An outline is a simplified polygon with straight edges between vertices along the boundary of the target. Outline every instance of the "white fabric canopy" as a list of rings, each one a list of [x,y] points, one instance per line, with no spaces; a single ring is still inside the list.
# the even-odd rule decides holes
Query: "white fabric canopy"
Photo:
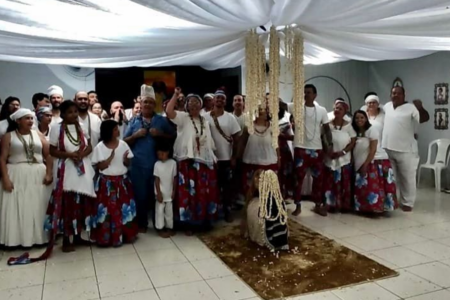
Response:
[[[0,60],[35,63],[72,65],[82,67],[118,67],[141,66],[198,65],[211,69],[239,66],[244,62],[244,47],[246,31],[264,25],[268,30],[272,23],[281,29],[284,25],[295,24],[302,30],[305,38],[305,62],[313,64],[329,63],[353,59],[366,61],[415,58],[435,52],[450,49],[450,11],[447,7],[449,0],[229,0],[1,0],[0,5]],[[261,30],[262,35],[268,35]]]

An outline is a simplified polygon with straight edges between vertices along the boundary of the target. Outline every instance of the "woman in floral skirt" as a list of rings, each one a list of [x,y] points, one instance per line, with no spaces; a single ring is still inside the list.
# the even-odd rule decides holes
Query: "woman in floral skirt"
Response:
[[[325,161],[324,182],[323,190],[325,203],[329,212],[344,212],[352,210],[351,202],[352,198],[352,188],[351,179],[352,174],[351,153],[355,145],[356,134],[351,124],[343,119],[349,108],[347,103],[341,100],[335,101],[334,114],[334,118],[330,123],[331,133],[332,131],[333,146],[332,153],[328,155]]]
[[[188,236],[195,230],[205,229],[211,226],[210,221],[216,220],[220,209],[219,204],[219,197],[217,183],[216,158],[213,151],[215,147],[208,122],[200,113],[202,106],[202,99],[197,95],[190,94],[186,98],[186,108],[187,112],[175,110],[181,90],[177,88],[172,98],[168,104],[166,110],[167,117],[177,125],[178,134],[174,147],[174,157],[178,164],[178,190],[175,205],[180,223]]]
[[[92,158],[92,162],[100,172],[96,182],[97,202],[97,216],[95,220],[95,227],[94,234],[97,245],[102,246],[112,246],[116,247],[120,246],[124,243],[134,242],[138,233],[138,227],[136,221],[136,205],[132,186],[127,174],[129,164],[133,155],[127,143],[119,139],[120,135],[120,131],[117,122],[113,120],[106,120],[101,124],[100,133],[101,142],[95,147]]]
[[[356,145],[353,151],[355,176],[354,199],[354,210],[359,212],[372,213],[381,213],[395,210],[398,205],[396,195],[396,189],[392,167],[385,151],[379,148],[381,136],[377,126],[370,123],[366,112],[360,110],[354,114],[352,126],[357,133],[357,138]]]

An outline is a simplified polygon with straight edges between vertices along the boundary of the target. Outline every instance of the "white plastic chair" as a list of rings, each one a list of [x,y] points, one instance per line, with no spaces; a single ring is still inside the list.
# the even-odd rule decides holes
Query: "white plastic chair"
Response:
[[[450,139],[438,139],[433,141],[429,144],[427,160],[425,164],[420,165],[418,173],[419,182],[420,182],[421,170],[424,169],[429,169],[434,170],[435,180],[435,187],[437,191],[441,192],[441,174],[442,170],[448,167],[449,161],[447,157],[447,153],[450,147]],[[437,146],[436,158],[432,161],[433,146]]]

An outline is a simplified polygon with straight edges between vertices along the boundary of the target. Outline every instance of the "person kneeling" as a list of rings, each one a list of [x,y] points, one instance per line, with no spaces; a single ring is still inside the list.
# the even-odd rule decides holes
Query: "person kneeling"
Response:
[[[271,170],[264,171],[258,170],[254,174],[251,186],[247,196],[246,206],[244,212],[243,220],[241,225],[242,233],[247,238],[261,246],[266,246],[272,251],[285,250],[289,250],[288,239],[289,232],[288,227],[288,219],[286,207],[281,194],[277,174]]]

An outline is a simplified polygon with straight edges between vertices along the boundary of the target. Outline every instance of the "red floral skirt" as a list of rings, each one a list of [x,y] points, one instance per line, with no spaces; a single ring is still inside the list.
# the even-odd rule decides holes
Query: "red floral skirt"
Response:
[[[368,166],[367,172],[363,177],[357,172],[355,176],[354,197],[354,210],[360,212],[368,212],[381,213],[387,211],[394,211],[398,206],[396,191],[396,187],[394,179],[393,170],[390,161],[386,159],[387,160],[376,160]]]
[[[81,233],[83,229],[89,232],[94,224],[93,219],[96,214],[95,205],[95,199],[88,196],[73,192],[66,192],[55,189],[49,202],[44,227],[48,231],[55,230],[55,232],[63,233],[65,237],[82,234]],[[60,197],[60,201],[56,202],[54,197]],[[54,205],[57,203],[61,203],[61,205]]]
[[[97,197],[96,202],[97,214],[95,218],[94,231],[93,237],[99,246],[119,246],[125,243],[135,242],[138,232],[138,227],[136,221],[136,205],[131,182],[126,175],[118,176],[108,176],[100,174],[97,180],[96,187]]]
[[[352,186],[351,181],[352,167],[351,163],[336,170],[332,170],[325,166],[323,181],[323,196],[326,204],[330,210],[335,210],[339,211],[341,210],[350,211],[352,208],[352,191],[351,193]]]
[[[176,202],[176,216],[179,221],[196,225],[201,224],[205,221],[217,220],[222,209],[222,206],[220,202],[217,181],[217,171],[216,166],[209,166],[201,162],[190,159],[186,159],[178,162],[178,190]]]
[[[251,186],[254,173],[258,170],[272,170],[275,172],[279,171],[278,170],[278,165],[276,164],[266,165],[262,165],[248,164],[244,163],[243,166],[243,173],[242,180],[243,192],[244,196],[247,196],[247,193]]]

